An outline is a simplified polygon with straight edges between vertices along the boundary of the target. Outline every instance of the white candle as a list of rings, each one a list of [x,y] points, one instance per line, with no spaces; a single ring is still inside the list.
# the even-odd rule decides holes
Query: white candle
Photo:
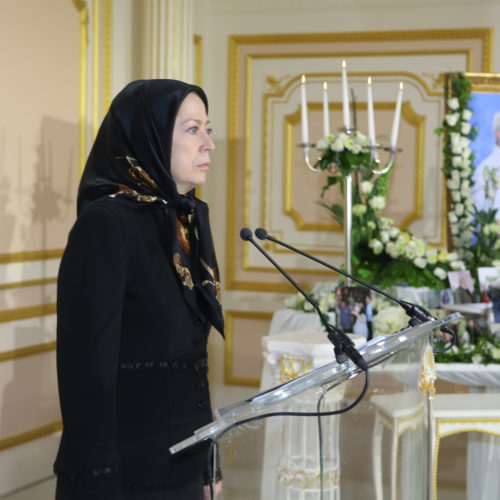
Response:
[[[309,144],[308,127],[307,104],[306,92],[306,88],[305,84],[306,82],[305,75],[302,75],[301,84],[301,114],[302,136],[302,144]]]
[[[367,86],[367,94],[368,116],[368,136],[370,141],[370,145],[374,146],[375,142],[375,131],[374,112],[372,90],[372,81],[371,77],[368,77]]]
[[[403,82],[400,82],[398,95],[397,98],[395,111],[391,136],[391,148],[396,148],[400,121],[401,110],[403,91]]]
[[[343,106],[343,114],[344,126],[346,130],[350,129],[350,113],[349,106],[348,87],[346,67],[346,62],[344,59],[342,62],[342,84]]]
[[[329,106],[328,99],[327,84],[326,80],[323,84],[323,128],[324,136],[325,138],[330,135],[329,116]]]

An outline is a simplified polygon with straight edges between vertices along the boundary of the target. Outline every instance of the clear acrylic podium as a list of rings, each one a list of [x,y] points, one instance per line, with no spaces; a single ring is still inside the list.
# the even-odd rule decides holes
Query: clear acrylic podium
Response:
[[[223,479],[223,493],[218,499],[259,500],[378,500],[387,499],[422,500],[430,497],[430,440],[428,395],[424,389],[426,376],[423,360],[428,356],[431,337],[436,329],[461,317],[456,313],[439,320],[433,320],[388,336],[377,337],[358,349],[369,366],[369,388],[359,404],[345,413],[331,416],[267,416],[277,412],[327,412],[346,407],[358,397],[365,383],[365,374],[350,361],[340,364],[333,362],[279,386],[216,410],[216,419],[210,424],[195,431],[194,435],[170,448],[170,453],[178,453],[205,440],[213,440],[217,443]],[[240,424],[255,416],[257,420]]]

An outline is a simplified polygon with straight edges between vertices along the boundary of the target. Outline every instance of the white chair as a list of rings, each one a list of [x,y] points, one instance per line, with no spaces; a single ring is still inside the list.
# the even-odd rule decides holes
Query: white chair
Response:
[[[392,394],[373,395],[369,400],[376,408],[372,447],[373,473],[376,500],[383,500],[382,459],[382,440],[384,428],[391,432],[390,458],[391,500],[398,500],[398,471],[399,443],[404,433],[408,431],[416,431],[422,428],[425,409],[425,401],[421,398],[415,398],[415,393],[396,393]]]

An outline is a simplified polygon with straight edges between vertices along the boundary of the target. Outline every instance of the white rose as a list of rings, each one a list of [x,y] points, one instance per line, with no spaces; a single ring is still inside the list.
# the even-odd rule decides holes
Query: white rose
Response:
[[[451,232],[453,235],[457,235],[459,232],[459,228],[457,224],[450,224],[450,228]]]
[[[383,244],[377,239],[375,238],[371,240],[369,244],[369,247],[372,248],[374,254],[377,255],[381,253],[383,249]]]
[[[443,268],[439,267],[437,267],[433,270],[433,274],[438,278],[442,280],[443,280],[447,277],[447,273],[446,272]]]
[[[467,137],[462,136],[460,140],[462,147],[462,149],[468,148],[468,147],[470,143],[470,139]]]
[[[458,202],[461,200],[461,196],[460,192],[456,190],[452,190],[451,193],[451,195],[453,202],[457,203]]]
[[[329,308],[329,303],[328,298],[324,297],[319,300],[318,305],[321,312],[327,312]]]
[[[459,107],[459,101],[457,97],[453,97],[453,98],[448,99],[447,103],[449,108],[454,111],[458,109]]]
[[[415,266],[420,268],[423,269],[425,268],[427,264],[427,260],[425,258],[421,257],[417,257],[414,261]]]
[[[474,354],[471,359],[473,364],[478,364],[482,363],[483,359],[483,356],[480,354]]]
[[[397,238],[399,234],[399,229],[395,227],[392,227],[389,231],[390,238],[393,239]]]
[[[377,210],[381,210],[385,208],[386,204],[386,202],[385,197],[381,196],[375,196],[368,201],[372,209]]]
[[[427,256],[428,257],[428,261],[430,265],[436,264],[437,260],[437,251],[436,254],[432,254]]]
[[[450,264],[451,269],[455,270],[459,270],[463,269],[463,265],[462,261],[456,260],[451,262],[450,262],[449,266]]]
[[[407,246],[405,249],[405,253],[406,257],[410,260],[414,260],[416,256],[416,254],[414,248]]]
[[[305,301],[303,308],[305,312],[310,312],[314,310],[314,308],[311,303],[310,303],[307,301]]]
[[[500,348],[495,348],[491,349],[491,354],[494,360],[500,360]]]
[[[354,143],[352,139],[353,138],[351,138],[345,134],[340,134],[340,135],[342,138],[343,144],[345,149],[350,150],[352,150]]]
[[[360,217],[365,214],[367,209],[365,205],[363,204],[356,204],[352,206],[352,212],[355,216]]]
[[[390,238],[389,237],[389,233],[386,231],[382,231],[380,234],[380,238],[383,243],[387,243],[388,242]]]
[[[467,136],[470,134],[471,128],[471,124],[467,122],[463,122],[461,126],[461,133],[466,136]]]
[[[452,157],[452,165],[455,167],[460,167],[462,164],[463,160],[461,156],[455,155],[453,156]]]
[[[362,150],[362,148],[360,144],[356,143],[354,143],[351,149],[352,153],[356,155],[360,153]]]
[[[319,139],[316,143],[316,148],[319,150],[324,150],[328,149],[329,145],[328,141],[324,139]]]
[[[395,242],[388,242],[386,246],[385,251],[389,254],[391,258],[395,259],[398,257],[398,253],[397,246]]]
[[[445,115],[445,119],[447,123],[450,127],[452,127],[456,125],[460,116],[459,113],[450,113],[452,114],[447,114]]]
[[[330,148],[331,150],[335,152],[341,152],[344,148],[343,142],[341,138],[339,137],[338,137],[331,143]]]
[[[457,223],[458,221],[458,219],[455,213],[450,211],[449,213],[448,211],[448,218],[450,223],[453,224]]]
[[[364,181],[362,182],[361,183],[361,190],[364,195],[368,194],[372,191],[373,187],[373,183],[369,181]]]
[[[460,217],[464,212],[464,205],[460,203],[457,203],[455,206],[454,210],[457,216]]]
[[[463,178],[467,178],[471,174],[471,170],[467,165],[461,172],[461,177]]]
[[[463,158],[466,159],[470,157],[471,153],[471,152],[470,148],[464,148],[461,153]]]
[[[466,121],[470,121],[473,115],[473,111],[470,109],[464,109],[462,113],[462,120]]]

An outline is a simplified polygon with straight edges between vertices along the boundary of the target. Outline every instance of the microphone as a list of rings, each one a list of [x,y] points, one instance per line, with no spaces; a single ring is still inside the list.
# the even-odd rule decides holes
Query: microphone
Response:
[[[248,241],[254,245],[276,268],[304,297],[313,307],[317,313],[321,322],[327,331],[327,337],[333,345],[336,359],[339,364],[346,362],[349,358],[360,368],[365,371],[368,371],[368,366],[363,358],[354,345],[354,343],[342,330],[335,327],[326,320],[318,305],[293,279],[253,238],[251,230],[245,227],[240,230],[240,236],[244,241]]]
[[[300,254],[338,273],[345,276],[378,293],[383,295],[403,308],[406,313],[410,318],[409,325],[414,326],[422,322],[435,319],[427,310],[420,306],[397,298],[375,286],[364,281],[311,255],[296,248],[273,237],[263,228],[257,228],[254,233],[259,239],[263,240],[267,239],[285,247],[290,250]],[[442,326],[440,329],[443,333],[447,333],[453,337],[453,346],[456,342],[456,336],[455,332],[446,326]]]

